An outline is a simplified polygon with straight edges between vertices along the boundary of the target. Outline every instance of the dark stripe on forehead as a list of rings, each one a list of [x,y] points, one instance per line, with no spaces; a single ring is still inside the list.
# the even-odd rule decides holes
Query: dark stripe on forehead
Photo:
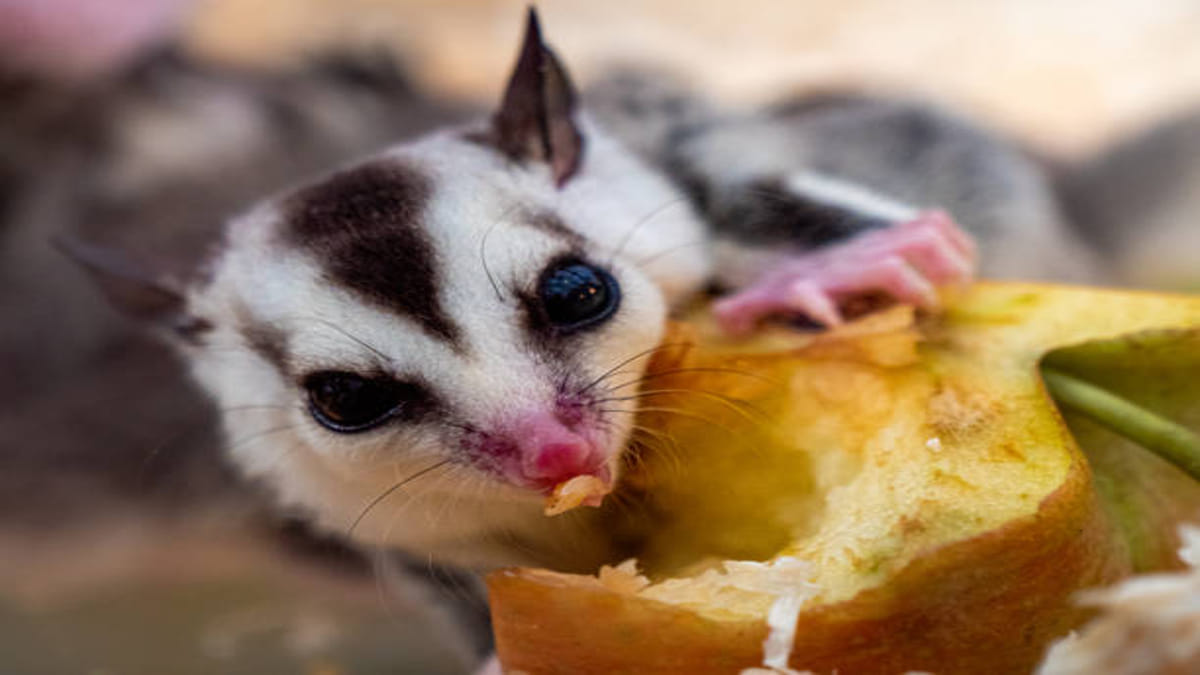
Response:
[[[299,245],[313,253],[323,265],[330,279],[347,287],[369,301],[413,320],[431,336],[458,345],[461,331],[441,306],[437,282],[440,267],[436,250],[424,230],[422,215],[432,190],[430,179],[412,168],[396,162],[377,161],[338,173],[293,195],[285,204],[286,232]]]
[[[252,315],[248,308],[239,303],[234,309],[235,327],[242,337],[246,345],[262,359],[276,368],[285,379],[289,379],[291,370],[288,353],[288,336],[284,331],[276,326],[261,321]]]
[[[241,326],[241,331],[248,346],[262,358],[276,368],[285,379],[289,379],[291,371],[288,358],[287,345],[287,337],[284,332],[272,326],[258,323],[250,323]]]
[[[571,229],[554,213],[547,211],[539,211],[530,213],[519,219],[517,223],[537,230],[561,240],[573,247],[578,247],[583,245],[585,238],[577,232]]]

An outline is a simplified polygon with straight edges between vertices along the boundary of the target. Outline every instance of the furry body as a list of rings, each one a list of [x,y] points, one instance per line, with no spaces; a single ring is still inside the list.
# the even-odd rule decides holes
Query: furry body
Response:
[[[620,104],[599,107],[598,122],[577,108],[570,82],[533,23],[502,105],[492,120],[444,130],[381,153],[263,202],[229,226],[221,251],[178,308],[207,328],[181,342],[196,377],[224,408],[229,439],[267,436],[252,443],[231,443],[232,458],[244,471],[270,485],[283,503],[365,543],[401,548],[473,568],[520,562],[591,567],[585,515],[548,519],[540,514],[544,471],[584,472],[615,481],[636,405],[610,386],[612,371],[636,379],[658,341],[669,310],[710,286],[753,291],[758,274],[817,252],[855,246],[865,232],[885,233],[930,207],[946,207],[985,243],[984,268],[995,273],[1059,277],[1076,271],[1063,250],[1074,246],[1046,181],[1034,164],[983,131],[927,108],[856,97],[834,98],[752,115],[699,115],[681,126],[646,124],[652,137],[619,139],[604,128],[639,129]],[[620,305],[611,318],[579,332],[549,323],[539,285],[563,258],[602,270],[620,286]],[[934,256],[948,272],[925,270],[885,250],[878,282],[845,285],[875,272],[850,268],[829,288],[804,278],[817,302],[876,288],[900,294],[929,285],[918,273],[951,278],[967,272],[970,262],[934,229],[917,233],[922,257]],[[333,429],[313,412],[313,379],[331,374],[360,388],[379,381],[406,392],[389,415],[352,434]],[[776,297],[746,299],[736,313],[750,322],[782,310],[807,310],[811,296],[789,306],[787,276]],[[1058,253],[1042,259],[1027,252],[1049,249]]]
[[[1132,286],[1173,290],[1200,288],[1200,112],[1193,110],[1150,127],[1097,154],[1082,165],[1062,173],[1061,190],[1069,212],[1119,283]]]
[[[174,337],[196,376],[221,407],[229,453],[243,472],[266,482],[280,499],[333,531],[471,566],[588,557],[576,550],[582,518],[545,519],[539,492],[495,479],[531,432],[556,435],[555,447],[587,448],[615,478],[632,413],[599,413],[599,400],[615,392],[586,386],[630,357],[624,375],[640,373],[639,356],[655,346],[669,309],[710,285],[738,290],[754,283],[755,271],[889,227],[928,207],[944,208],[981,239],[985,272],[1033,277],[1063,277],[1078,253],[1039,167],[985,131],[922,106],[860,97],[824,97],[743,115],[715,110],[689,94],[628,81],[599,87],[577,110],[566,78],[525,80],[494,120],[445,129],[276,194],[287,182],[446,115],[371,71],[343,70],[335,79],[247,80],[184,70],[135,74],[134,86],[104,106],[95,134],[118,149],[91,161],[83,144],[63,150],[73,185],[95,186],[76,202],[31,193],[13,202],[5,252],[13,315],[25,312],[40,333],[17,337],[13,368],[30,387],[46,387],[128,333],[94,310],[92,298],[53,274],[54,305],[80,308],[47,316],[44,307],[23,302],[58,263],[37,242],[48,220],[72,222],[90,238],[164,251],[195,260],[223,216],[256,195],[276,193],[231,222],[207,263],[190,263],[177,310],[196,331]],[[400,379],[420,391],[421,416],[362,434],[337,435],[315,423],[305,401],[304,377],[328,369]],[[587,332],[564,336],[546,326],[532,297],[548,262],[566,254],[606,268],[621,284],[621,305],[612,319]],[[77,205],[77,212],[51,218],[36,215],[54,201]],[[142,145],[143,140],[166,133],[178,142]],[[427,470],[420,480],[395,493],[399,481]],[[528,112],[519,103],[541,97],[540,111]],[[195,115],[198,100],[221,113]],[[179,155],[156,152],[173,146],[192,149]]]

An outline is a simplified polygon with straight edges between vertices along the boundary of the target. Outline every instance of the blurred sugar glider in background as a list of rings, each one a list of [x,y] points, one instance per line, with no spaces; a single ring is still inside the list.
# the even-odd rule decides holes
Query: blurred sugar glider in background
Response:
[[[209,531],[215,515],[235,533],[251,528],[303,570],[302,561],[336,569],[338,579],[348,579],[365,569],[354,555],[329,555],[336,547],[266,510],[259,490],[244,484],[222,459],[218,415],[161,342],[105,307],[75,264],[52,247],[52,237],[65,232],[123,250],[149,253],[165,269],[193,269],[220,235],[222,222],[252,201],[322,169],[412,134],[464,117],[468,106],[421,96],[391,54],[367,49],[326,49],[289,68],[224,67],[192,57],[174,43],[180,0],[133,0],[116,8],[107,0],[0,0],[0,215],[0,369],[7,383],[0,395],[0,521],[6,546],[24,547],[23,535],[76,547],[79,533],[121,531],[166,520],[174,533]],[[488,640],[475,603],[431,603],[404,610],[435,626],[452,626],[437,636],[466,659]],[[459,585],[455,573],[416,561],[413,575],[403,572],[407,562],[394,556],[380,557],[381,583],[402,596],[430,596],[432,589],[413,589],[412,577],[435,573],[439,584]],[[35,641],[24,654],[5,654],[2,670],[31,655],[40,664]],[[128,543],[116,535],[110,539],[122,560]],[[96,33],[96,40],[76,40],[81,31]],[[38,574],[39,583],[53,584],[57,577]],[[16,579],[2,593],[28,582]],[[82,660],[90,651],[76,647]]]
[[[835,91],[801,95],[752,112],[716,111],[672,79],[630,71],[615,74],[594,85],[585,97],[586,108],[631,147],[676,178],[712,222],[719,244],[736,236],[735,248],[771,246],[791,238],[793,245],[813,246],[853,234],[874,219],[877,226],[903,219],[920,209],[944,209],[978,240],[980,247],[980,274],[985,277],[1087,282],[1103,276],[1095,257],[1068,222],[1041,161],[1005,139],[946,111],[915,100]]]
[[[1062,172],[1060,186],[1065,207],[1085,238],[1097,249],[1112,281],[1120,285],[1169,290],[1200,290],[1200,111],[1192,110],[1151,126],[1096,154],[1089,160]]]
[[[933,287],[970,278],[976,249],[954,219],[979,239],[986,273],[1048,278],[1086,274],[1086,251],[1073,241],[1048,181],[1037,165],[988,132],[925,106],[859,96],[825,96],[748,114],[727,113],[626,79],[578,100],[567,72],[545,44],[531,10],[524,44],[499,108],[487,121],[444,128],[268,198],[233,220],[211,258],[188,280],[160,277],[106,249],[79,243],[68,246],[119,303],[166,328],[201,383],[217,401],[230,439],[233,458],[244,472],[268,483],[283,503],[309,514],[323,527],[370,544],[397,547],[473,568],[516,562],[589,565],[570,518],[544,518],[541,497],[558,483],[587,475],[609,488],[620,476],[622,452],[635,407],[613,404],[612,371],[636,378],[660,339],[668,312],[707,287],[721,289],[717,318],[732,333],[747,333],[763,319],[803,317],[826,326],[841,321],[840,304],[864,294],[884,294],[931,309],[938,303]],[[404,498],[386,503],[403,482]]]
[[[193,269],[220,235],[221,222],[250,202],[318,170],[464,115],[465,106],[431,101],[416,93],[395,61],[381,52],[333,51],[317,54],[295,68],[270,70],[214,65],[193,59],[174,46],[171,21],[142,27],[143,17],[110,12],[106,2],[0,2],[0,32],[15,38],[0,45],[0,240],[0,367],[7,385],[0,394],[0,509],[3,520],[71,523],[73,518],[127,508],[130,502],[189,507],[230,497],[231,473],[221,468],[212,411],[159,343],[102,305],[76,265],[51,246],[54,233],[67,233],[129,251],[153,252],[156,263],[170,269]],[[92,45],[61,46],[87,27],[101,33],[124,17],[146,30],[111,29],[119,35]],[[177,12],[179,0],[160,0]]]

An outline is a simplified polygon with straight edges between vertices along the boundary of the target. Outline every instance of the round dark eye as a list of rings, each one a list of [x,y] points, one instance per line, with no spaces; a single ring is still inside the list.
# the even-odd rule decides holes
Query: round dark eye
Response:
[[[539,297],[549,320],[558,330],[569,331],[580,329],[602,321],[612,315],[619,304],[620,290],[616,280],[606,271],[579,261],[567,261],[548,268],[543,274],[539,287]]]
[[[387,378],[367,378],[350,373],[338,372],[321,372],[308,376],[303,383],[308,393],[309,409],[314,419],[327,428],[339,432],[354,432],[369,429],[397,415],[415,398],[414,385],[410,385]]]

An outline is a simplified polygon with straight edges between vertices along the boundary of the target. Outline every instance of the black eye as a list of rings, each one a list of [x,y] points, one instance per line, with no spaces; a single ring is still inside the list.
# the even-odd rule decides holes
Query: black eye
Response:
[[[572,331],[592,325],[606,319],[614,313],[620,301],[620,289],[615,279],[606,271],[579,261],[572,260],[553,265],[543,273],[538,290],[540,300],[548,318],[555,327],[563,331]]]
[[[428,399],[420,385],[396,381],[387,377],[368,378],[346,372],[320,372],[308,376],[303,383],[308,392],[309,409],[314,419],[330,430],[345,433],[367,430],[392,418],[403,415],[410,418]]]

